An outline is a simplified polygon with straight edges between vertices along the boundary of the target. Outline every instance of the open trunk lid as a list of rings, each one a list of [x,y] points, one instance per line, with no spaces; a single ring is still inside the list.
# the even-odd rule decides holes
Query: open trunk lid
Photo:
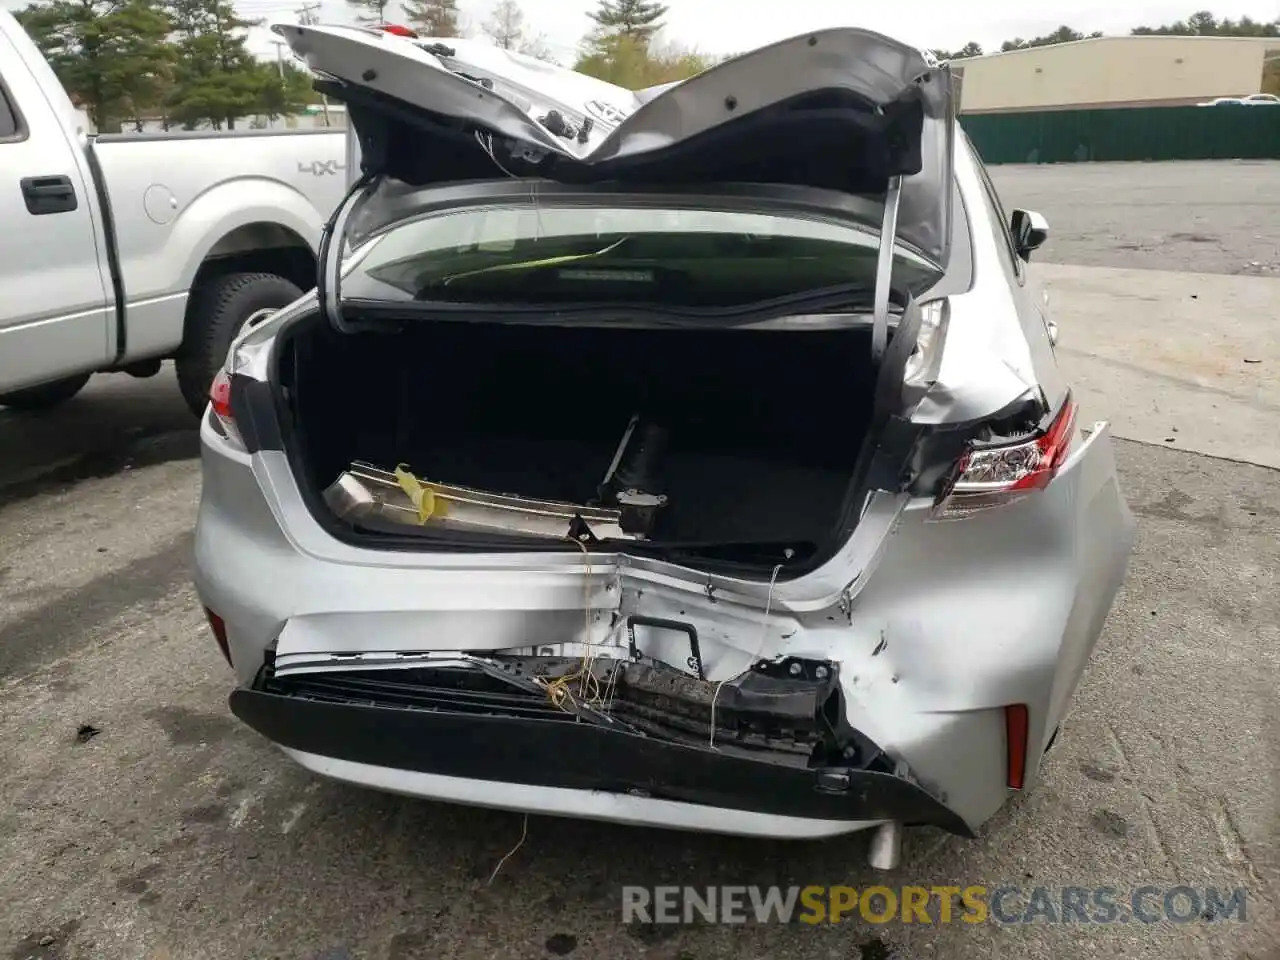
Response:
[[[574,184],[609,183],[691,190],[700,185],[746,184],[807,191],[812,199],[831,192],[872,200],[881,214],[881,275],[877,275],[877,319],[887,310],[892,249],[898,241],[945,271],[950,251],[953,88],[949,67],[932,64],[920,51],[871,31],[841,27],[805,34],[740,55],[687,80],[637,92],[473,40],[421,40],[359,27],[278,25],[274,28],[318,76],[320,89],[346,102],[359,142],[362,178],[332,220],[330,234],[341,239],[322,258],[319,292],[332,316],[340,303],[338,269],[345,244],[358,245],[412,215],[411,195],[431,186],[503,176]]]

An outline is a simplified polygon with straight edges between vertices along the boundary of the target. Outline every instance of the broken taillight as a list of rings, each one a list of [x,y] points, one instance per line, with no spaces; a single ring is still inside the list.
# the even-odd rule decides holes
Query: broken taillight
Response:
[[[239,431],[236,426],[231,400],[232,392],[232,377],[225,368],[215,375],[209,391],[209,401],[212,414],[212,424],[217,433],[239,447],[244,445]]]
[[[1033,437],[1010,442],[997,442],[971,446],[956,465],[951,482],[946,486],[933,509],[933,518],[946,519],[964,516],[983,509],[1015,502],[1033,491],[1046,488],[1067,459],[1074,432],[1078,407],[1069,391],[1061,407],[1048,427]]]
[[[210,388],[209,399],[213,412],[224,424],[233,423],[234,419],[231,406],[231,381],[230,376],[224,368],[215,375]]]

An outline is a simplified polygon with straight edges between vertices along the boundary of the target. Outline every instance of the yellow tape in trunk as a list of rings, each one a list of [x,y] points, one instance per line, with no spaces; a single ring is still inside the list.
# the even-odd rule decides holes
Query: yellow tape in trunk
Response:
[[[406,465],[402,464],[395,469],[394,474],[401,488],[407,495],[417,511],[419,524],[423,525],[434,515],[443,513],[443,503],[438,501],[433,490],[428,486],[419,481],[408,469]]]

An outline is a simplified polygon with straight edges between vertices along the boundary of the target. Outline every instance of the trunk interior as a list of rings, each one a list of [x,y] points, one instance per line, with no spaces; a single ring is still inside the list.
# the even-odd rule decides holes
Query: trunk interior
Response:
[[[698,552],[741,563],[781,563],[788,547],[796,564],[821,552],[841,529],[872,407],[874,367],[870,359],[869,327],[819,331],[767,331],[561,327],[413,320],[395,332],[342,335],[317,318],[286,334],[279,375],[291,408],[292,451],[312,492],[326,488],[355,460],[392,470],[402,463],[424,480],[522,496],[586,504],[594,501],[633,415],[665,429],[663,453],[646,471],[645,490],[668,497],[647,539],[655,546]]]

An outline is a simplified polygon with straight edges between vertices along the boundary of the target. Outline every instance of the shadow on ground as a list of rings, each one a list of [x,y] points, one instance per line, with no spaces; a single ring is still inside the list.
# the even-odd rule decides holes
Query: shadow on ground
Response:
[[[0,407],[0,508],[43,492],[65,487],[87,479],[107,477],[126,470],[199,456],[198,421],[184,406],[171,369],[164,367],[158,376],[142,380],[119,374],[96,376],[78,396],[58,408],[41,412],[21,412]]]

